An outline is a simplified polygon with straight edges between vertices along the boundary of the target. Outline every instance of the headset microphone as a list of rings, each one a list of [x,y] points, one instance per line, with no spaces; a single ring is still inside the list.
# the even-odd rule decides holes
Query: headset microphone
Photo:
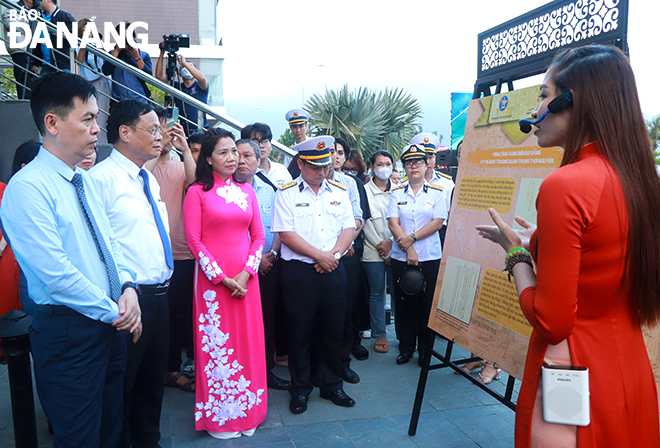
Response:
[[[541,116],[541,117],[534,121],[527,119],[523,119],[519,120],[519,125],[521,132],[526,133],[531,132],[532,126],[535,126],[539,123],[546,117],[548,113],[557,113],[570,107],[573,105],[572,91],[568,91],[564,92],[549,103],[546,111]]]

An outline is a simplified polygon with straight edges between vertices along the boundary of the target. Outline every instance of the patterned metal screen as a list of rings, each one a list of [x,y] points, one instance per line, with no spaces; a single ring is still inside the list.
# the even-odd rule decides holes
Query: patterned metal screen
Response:
[[[475,93],[500,82],[507,82],[544,72],[549,65],[556,52],[561,49],[593,43],[607,43],[616,45],[627,53],[627,34],[628,0],[556,0],[482,33],[478,37],[478,76]]]

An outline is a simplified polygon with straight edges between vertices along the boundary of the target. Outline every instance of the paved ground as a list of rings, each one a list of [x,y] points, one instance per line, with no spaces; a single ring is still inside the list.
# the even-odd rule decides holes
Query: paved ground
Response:
[[[416,357],[408,364],[400,366],[395,363],[397,353],[392,325],[387,329],[391,352],[384,354],[373,353],[373,339],[365,340],[364,344],[371,352],[367,361],[353,361],[352,366],[362,379],[358,385],[345,384],[345,391],[358,402],[354,408],[342,408],[320,398],[316,389],[310,397],[308,411],[300,415],[293,415],[288,411],[289,395],[286,391],[269,390],[268,416],[253,436],[226,441],[213,439],[204,432],[195,431],[193,418],[194,394],[166,387],[161,427],[161,447],[270,447],[320,448],[325,447],[456,447],[513,448],[513,431],[514,413],[465,379],[447,368],[430,372],[417,435],[411,438],[407,434],[420,369]],[[0,365],[0,448],[14,447],[7,367]],[[37,427],[40,447],[50,447],[52,442],[43,413],[37,403]],[[492,388],[503,394],[508,375],[502,374],[501,380],[491,383]],[[288,370],[277,366],[276,374],[288,378]],[[460,358],[470,354],[460,348],[454,352]],[[443,351],[445,342],[436,340],[436,349]]]

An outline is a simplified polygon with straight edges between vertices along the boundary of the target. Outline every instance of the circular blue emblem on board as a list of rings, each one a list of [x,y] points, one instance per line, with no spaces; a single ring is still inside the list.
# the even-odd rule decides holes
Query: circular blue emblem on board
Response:
[[[508,104],[508,98],[507,96],[503,96],[500,101],[499,107],[500,111],[504,111],[506,108]]]

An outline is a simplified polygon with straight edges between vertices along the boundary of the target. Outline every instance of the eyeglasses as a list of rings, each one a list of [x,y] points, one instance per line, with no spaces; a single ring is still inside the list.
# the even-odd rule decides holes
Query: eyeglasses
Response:
[[[404,162],[403,166],[407,168],[412,167],[419,167],[425,164],[426,161],[423,159],[416,159],[418,160],[408,161]]]
[[[163,131],[159,128],[153,128],[151,129],[138,127],[136,126],[131,126],[132,128],[137,129],[143,130],[150,133],[151,135],[154,140],[158,136],[162,137],[164,135],[164,131]]]
[[[270,143],[271,139],[263,139],[261,140],[255,139],[250,140],[258,145],[262,144],[266,144]]]

